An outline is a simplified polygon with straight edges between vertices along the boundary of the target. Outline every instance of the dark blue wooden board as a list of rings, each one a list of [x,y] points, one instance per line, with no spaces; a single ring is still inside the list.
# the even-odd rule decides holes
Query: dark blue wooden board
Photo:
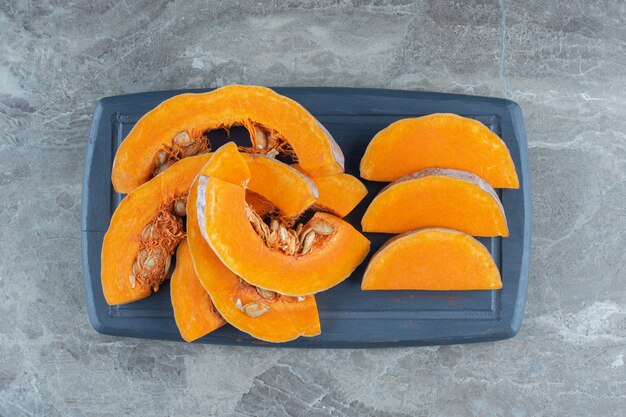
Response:
[[[503,289],[496,291],[429,292],[425,291],[360,291],[360,282],[369,258],[343,283],[317,296],[322,332],[319,336],[276,345],[261,342],[227,325],[198,341],[205,343],[302,347],[329,347],[344,348],[431,345],[491,341],[509,338],[515,335],[521,326],[526,298],[529,266],[531,219],[529,165],[522,111],[516,103],[502,99],[460,95],[391,90],[333,88],[275,88],[277,92],[292,98],[308,109],[332,134],[346,155],[346,172],[359,177],[358,166],[367,144],[377,132],[395,120],[439,112],[450,112],[478,119],[503,138],[510,150],[520,179],[520,190],[498,190],[508,219],[510,238],[480,239],[492,254],[502,274]],[[96,105],[84,169],[81,225],[83,270],[89,317],[95,329],[103,334],[170,340],[181,340],[173,318],[167,282],[158,293],[138,302],[117,306],[108,306],[104,300],[100,280],[100,255],[103,237],[113,212],[122,197],[113,190],[110,180],[113,157],[120,143],[141,116],[167,98],[185,92],[200,92],[209,90],[182,90],[134,94],[101,99]],[[385,184],[364,181],[370,193],[346,219],[360,230],[360,220],[366,208],[376,194]],[[391,235],[365,234],[372,242],[371,256]]]

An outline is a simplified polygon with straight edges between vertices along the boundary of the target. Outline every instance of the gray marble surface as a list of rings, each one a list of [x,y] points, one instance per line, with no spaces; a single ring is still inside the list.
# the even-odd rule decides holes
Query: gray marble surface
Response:
[[[0,0],[0,353],[0,417],[153,415],[316,416],[623,416],[626,408],[626,97],[626,9],[623,1],[543,2],[539,1],[413,2],[399,0],[263,1],[72,1]],[[525,112],[531,157],[534,207],[532,263],[526,317],[519,336],[503,342],[471,345],[379,350],[285,350],[192,345],[101,336],[90,327],[86,312],[80,262],[79,219],[82,167],[90,121],[96,100],[102,96],[169,88],[219,86],[229,83],[299,86],[361,86],[464,93],[505,97],[518,101]]]

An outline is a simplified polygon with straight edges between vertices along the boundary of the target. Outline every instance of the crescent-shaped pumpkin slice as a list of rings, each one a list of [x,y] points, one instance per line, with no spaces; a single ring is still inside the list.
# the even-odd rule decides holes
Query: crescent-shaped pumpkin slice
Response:
[[[345,173],[327,175],[311,178],[317,189],[319,194],[314,206],[323,211],[327,211],[343,218],[351,212],[362,200],[366,196],[368,191],[364,184],[355,177]],[[301,168],[299,164],[293,164],[292,167],[306,175],[306,172]]]
[[[395,181],[386,187],[375,197],[362,218],[362,227],[365,232],[400,233],[426,227],[443,227],[459,230],[474,236],[508,236],[508,229],[505,214],[498,196],[489,184],[474,174],[457,170],[433,168],[420,171]]]
[[[207,147],[205,132],[209,130],[241,125],[246,127],[252,139],[254,152],[266,153],[272,150],[287,151],[290,147],[304,169],[313,176],[343,172],[344,156],[329,132],[300,104],[265,87],[236,85],[229,85],[207,93],[183,94],[168,99],[142,117],[121,144],[115,157],[112,174],[112,182],[117,192],[127,193],[147,181],[166,167],[187,156],[201,151]]]
[[[362,284],[362,290],[487,290],[500,289],[502,285],[499,271],[487,249],[473,237],[455,230],[439,228],[426,228],[409,232],[394,237],[384,244],[372,257],[365,272]]]
[[[194,182],[188,197],[187,208],[187,238],[196,273],[200,282],[209,294],[217,311],[234,327],[259,339],[271,342],[287,342],[301,336],[314,336],[320,334],[320,323],[314,295],[299,297],[288,297],[255,287],[245,282],[224,265],[212,250],[202,236],[199,227],[196,209],[197,187]],[[225,174],[229,180],[236,181],[236,179]],[[214,175],[220,175],[214,171]]]
[[[180,163],[139,187],[125,197],[114,212],[108,229],[104,237],[101,258],[101,278],[104,296],[108,304],[122,304],[145,298],[158,288],[168,271],[171,257],[184,234],[180,217],[184,215],[185,203],[190,187],[195,177],[202,167],[210,158],[210,153],[188,158]],[[179,208],[182,203],[182,213]]]
[[[232,271],[250,284],[283,294],[295,296],[316,293],[332,287],[348,277],[363,260],[369,251],[369,241],[348,223],[330,214],[317,212],[301,232],[302,239],[294,238],[294,243],[303,242],[301,248],[291,254],[286,253],[268,246],[265,238],[258,233],[263,231],[260,226],[261,220],[250,210],[245,202],[245,188],[213,177],[199,176],[197,205],[198,220],[202,234],[221,261]]]
[[[360,164],[360,176],[366,180],[390,182],[414,172],[429,168],[449,168],[471,172],[479,176],[496,188],[519,188],[519,182],[513,161],[506,145],[502,139],[478,121],[453,114],[432,114],[427,116],[398,120],[376,134],[369,144]]]
[[[187,342],[191,342],[209,333],[225,324],[225,321],[216,310],[207,292],[201,284],[196,274],[191,256],[187,239],[183,239],[176,252],[176,266],[170,280],[170,292],[175,321],[182,338]]]

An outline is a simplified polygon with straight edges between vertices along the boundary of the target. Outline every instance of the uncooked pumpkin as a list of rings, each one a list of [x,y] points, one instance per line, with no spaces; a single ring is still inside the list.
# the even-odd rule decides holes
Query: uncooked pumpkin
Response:
[[[187,209],[187,237],[196,273],[202,285],[210,295],[215,307],[226,320],[236,328],[259,339],[271,342],[286,342],[301,336],[314,336],[320,334],[320,323],[315,299],[313,295],[298,298],[285,296],[252,286],[245,282],[224,265],[214,253],[200,233],[196,209],[197,186],[195,182],[188,196]],[[213,171],[214,175],[220,176],[219,172]]]
[[[300,104],[265,87],[236,85],[229,85],[207,93],[183,94],[168,99],[140,119],[119,147],[113,165],[112,180],[115,190],[122,193],[128,193],[182,158],[202,151],[208,147],[205,132],[215,129],[226,128],[236,125],[245,126],[250,133],[252,144],[250,151],[258,153],[280,152],[293,153],[304,169],[313,176],[331,174],[343,171],[344,158],[342,152],[326,129]]]
[[[369,250],[369,241],[349,224],[330,214],[318,212],[298,233],[267,226],[245,203],[245,188],[213,177],[199,176],[197,206],[200,228],[205,239],[223,263],[231,270],[250,284],[283,294],[295,296],[315,293],[330,288],[349,276],[363,260]],[[268,245],[269,239],[281,234],[282,251]]]
[[[392,238],[373,255],[365,272],[362,284],[362,290],[490,290],[502,288],[502,284],[499,271],[489,252],[481,243],[471,236],[455,230],[439,228],[426,228],[405,233]]]
[[[115,211],[103,241],[101,260],[101,278],[104,295],[108,304],[120,304],[135,301],[149,296],[153,290],[156,291],[168,272],[171,258],[178,244],[184,235],[181,217],[185,215],[185,203],[190,186],[200,169],[210,158],[209,153],[187,158],[180,163],[139,187],[125,197]]]
[[[328,175],[315,177],[311,178],[315,185],[319,194],[315,204],[318,209],[332,213],[342,218],[349,214],[362,200],[366,196],[368,191],[364,184],[355,177],[345,173],[339,173]],[[294,164],[291,166],[306,175],[306,172],[301,168],[299,164]]]
[[[264,155],[250,154],[242,154],[250,170],[250,179],[247,188],[262,196],[276,207],[280,209],[286,217],[296,217],[313,204],[318,199],[318,190],[313,181],[292,167],[273,158]]]
[[[360,175],[367,180],[389,182],[417,171],[429,168],[449,168],[471,172],[479,176],[496,188],[519,188],[519,182],[513,161],[506,145],[502,139],[478,121],[453,114],[433,114],[422,117],[403,119],[395,122],[376,134],[369,144],[360,164]]]
[[[202,337],[225,324],[225,321],[216,310],[207,292],[201,284],[195,272],[187,239],[183,239],[176,252],[176,266],[172,274],[170,282],[170,292],[175,321],[182,338],[186,341],[190,342]]]
[[[420,171],[395,181],[383,189],[373,200],[362,219],[362,227],[365,232],[400,233],[424,227],[443,227],[459,230],[474,236],[508,236],[508,229],[505,214],[499,199],[493,188],[486,182],[477,176],[468,172],[448,169],[433,168]]]

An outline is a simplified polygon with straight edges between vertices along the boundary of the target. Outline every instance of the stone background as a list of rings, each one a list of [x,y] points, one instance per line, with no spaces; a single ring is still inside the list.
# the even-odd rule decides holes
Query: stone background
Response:
[[[626,8],[624,1],[479,1],[475,2],[341,1],[114,1],[0,0],[0,379],[0,416],[205,416],[209,415],[260,416],[488,416],[623,416],[626,408],[626,307]],[[360,86],[464,93],[505,97],[518,101],[525,111],[531,158],[534,208],[532,265],[526,316],[520,335],[504,342],[460,346],[375,350],[286,350],[193,345],[100,336],[90,326],[86,312],[80,262],[79,218],[82,168],[91,116],[96,100],[102,96],[161,89],[220,86],[231,82],[289,86]]]

